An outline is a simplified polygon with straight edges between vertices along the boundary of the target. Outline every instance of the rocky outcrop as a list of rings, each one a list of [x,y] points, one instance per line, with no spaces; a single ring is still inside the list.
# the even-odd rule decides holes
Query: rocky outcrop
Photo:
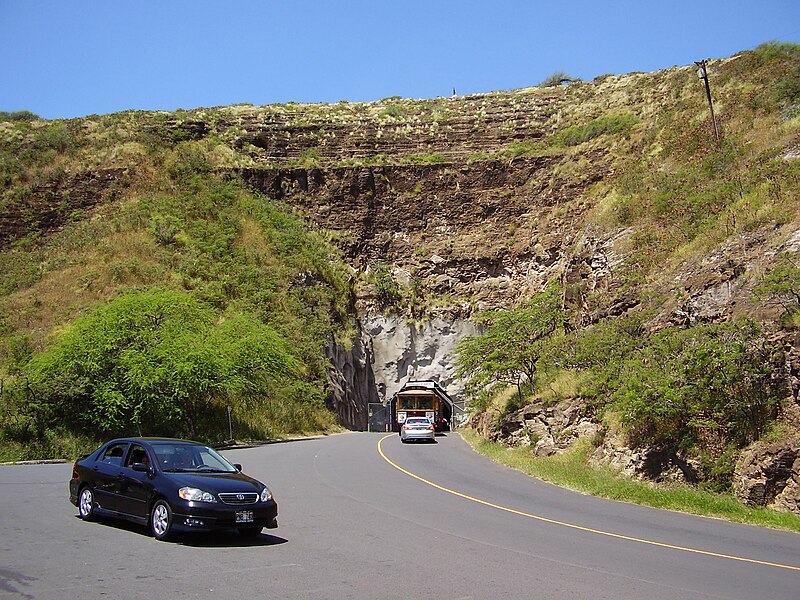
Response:
[[[700,466],[699,461],[683,453],[677,453],[661,447],[631,448],[624,436],[617,432],[604,432],[601,442],[589,458],[589,464],[600,467],[610,467],[626,476],[661,483],[685,483],[694,484],[699,481],[698,473]]]
[[[379,401],[372,368],[373,354],[371,341],[360,328],[348,347],[338,343],[332,342],[325,348],[326,354],[330,361],[328,376],[331,387],[328,404],[336,415],[340,424],[350,429],[362,430],[366,429],[368,420],[368,405]]]
[[[593,419],[591,414],[587,413],[586,407],[579,398],[571,398],[552,404],[541,402],[532,403],[502,418],[497,427],[489,436],[492,440],[507,446],[530,446],[536,456],[550,455],[568,450],[578,438],[593,438],[602,430],[602,426]]]
[[[661,482],[697,483],[699,463],[683,455],[678,455],[663,448],[630,448],[623,436],[615,432],[610,432],[587,408],[580,398],[568,398],[555,403],[534,402],[504,417],[496,425],[485,413],[474,417],[471,424],[477,431],[492,441],[511,447],[530,447],[535,456],[547,456],[568,451],[581,439],[595,448],[589,459],[590,464],[612,468],[627,476]]]
[[[426,295],[468,299],[469,310],[485,310],[509,305],[540,290],[551,279],[558,276],[570,243],[581,233],[582,213],[589,207],[572,201],[582,193],[582,188],[553,179],[559,157],[529,157],[512,160],[487,160],[476,162],[297,169],[242,169],[237,172],[250,186],[301,211],[315,226],[335,233],[345,258],[357,269],[365,270],[378,261],[407,272]],[[605,152],[588,150],[582,157],[587,168],[583,177],[599,180],[610,170]]]
[[[25,196],[3,195],[0,204],[0,250],[31,233],[51,232],[57,230],[70,220],[82,218],[84,211],[88,211],[97,205],[112,199],[117,191],[127,184],[129,173],[124,167],[113,169],[101,169],[74,174],[54,173],[47,179],[31,185],[29,191]]]
[[[775,509],[800,513],[800,436],[787,441],[765,444],[756,444],[742,453],[737,463],[734,476],[734,490],[737,496],[752,506],[764,506]]]

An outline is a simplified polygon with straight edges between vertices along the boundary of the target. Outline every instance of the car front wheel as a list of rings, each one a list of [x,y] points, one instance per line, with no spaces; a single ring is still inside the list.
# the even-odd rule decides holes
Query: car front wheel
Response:
[[[171,538],[173,517],[171,509],[165,500],[158,500],[153,506],[151,513],[150,524],[150,528],[153,535],[158,541],[165,541]]]
[[[91,488],[87,486],[80,491],[78,505],[80,518],[87,521],[91,520],[95,517],[94,510],[94,503],[93,492]]]

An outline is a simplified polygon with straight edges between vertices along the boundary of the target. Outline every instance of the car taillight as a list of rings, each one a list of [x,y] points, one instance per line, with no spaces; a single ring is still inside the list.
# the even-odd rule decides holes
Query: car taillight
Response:
[[[432,425],[427,427],[427,430],[432,431],[434,430],[434,427]]]
[[[72,478],[74,479],[78,479],[79,477],[79,475],[77,471],[77,464],[76,462],[73,466]]]
[[[405,425],[402,426],[403,430],[409,430],[410,428],[409,426]]]

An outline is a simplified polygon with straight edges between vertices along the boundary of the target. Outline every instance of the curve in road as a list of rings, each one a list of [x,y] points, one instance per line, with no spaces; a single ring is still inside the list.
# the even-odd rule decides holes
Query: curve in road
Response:
[[[544,517],[493,503],[443,486],[418,475],[392,461],[383,450],[382,445],[385,440],[396,437],[395,435],[391,434],[381,438],[378,442],[377,448],[380,455],[386,462],[396,469],[413,478],[439,490],[488,507],[536,520],[572,529],[609,537],[664,548],[719,558],[796,571],[800,571],[800,567],[792,565],[777,563],[744,557],[708,551],[620,534]]]

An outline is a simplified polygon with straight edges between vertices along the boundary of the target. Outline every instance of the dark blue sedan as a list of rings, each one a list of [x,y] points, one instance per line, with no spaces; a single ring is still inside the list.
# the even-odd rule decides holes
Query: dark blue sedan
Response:
[[[256,537],[264,527],[277,528],[277,505],[270,490],[262,483],[242,473],[241,466],[232,464],[212,448],[192,441],[156,438],[126,438],[109,441],[90,454],[75,462],[70,487],[70,500],[79,510],[80,517],[86,521],[101,516],[121,518],[148,526],[156,539],[167,540],[176,532],[236,529],[244,536]]]

